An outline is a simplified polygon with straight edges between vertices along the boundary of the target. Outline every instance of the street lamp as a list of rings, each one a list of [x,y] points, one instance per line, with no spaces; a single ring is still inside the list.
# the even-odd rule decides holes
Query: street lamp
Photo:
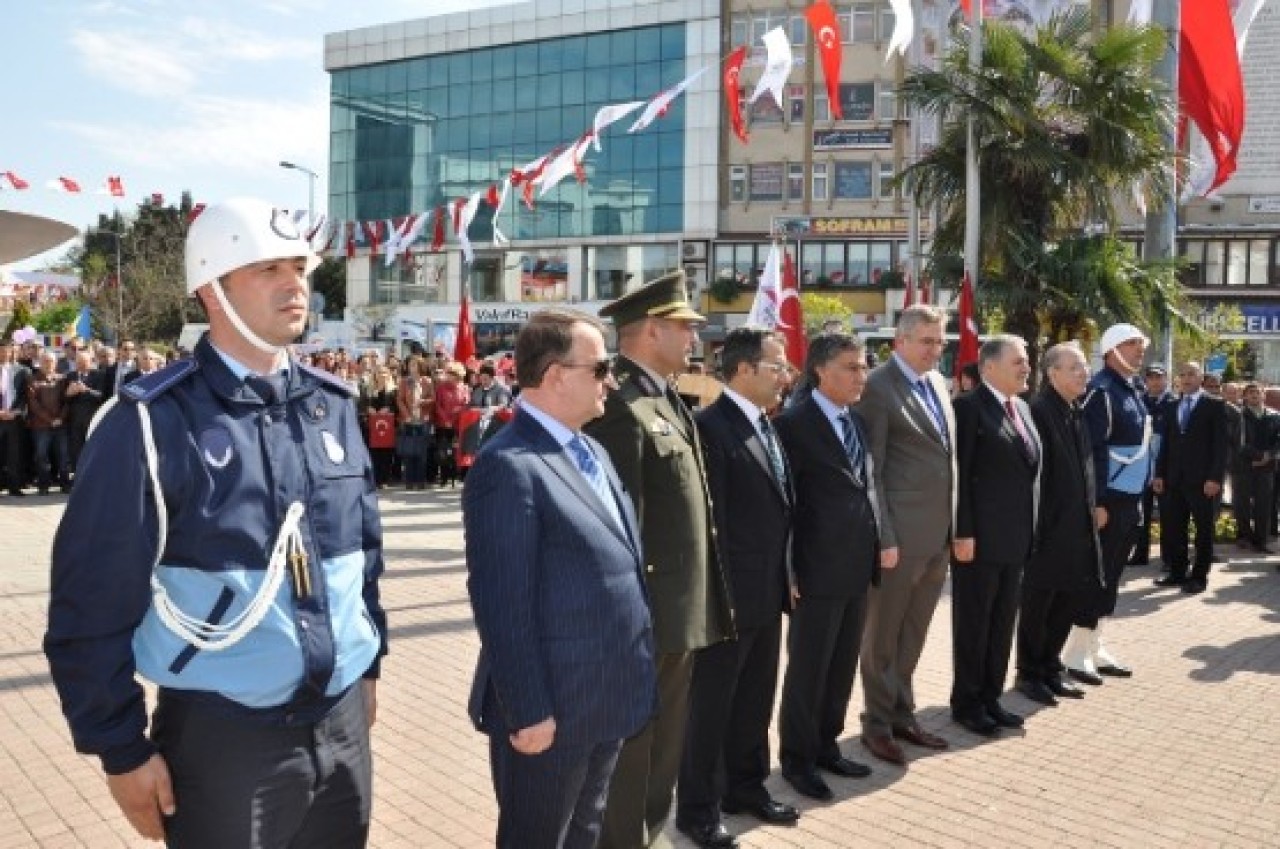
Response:
[[[122,337],[124,321],[123,298],[123,284],[121,266],[122,234],[114,231],[99,229],[94,232],[100,235],[111,236],[115,241],[115,281],[117,292],[117,301],[119,318],[116,333],[118,345]]]
[[[308,221],[307,225],[308,229],[314,226],[314,203],[315,183],[318,175],[315,171],[300,165],[287,161],[280,161],[279,166],[286,169],[299,171],[307,175],[308,179]]]

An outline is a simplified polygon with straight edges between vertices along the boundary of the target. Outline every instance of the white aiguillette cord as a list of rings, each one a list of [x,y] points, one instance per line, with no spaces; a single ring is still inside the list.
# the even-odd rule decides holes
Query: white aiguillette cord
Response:
[[[156,556],[152,566],[151,584],[153,595],[153,604],[159,619],[170,631],[192,646],[205,651],[220,651],[234,646],[259,624],[269,610],[285,577],[289,551],[305,551],[299,525],[305,513],[304,503],[296,501],[290,504],[275,540],[262,585],[244,610],[228,623],[214,624],[189,615],[178,608],[159,579],[157,572],[167,539],[167,509],[159,477],[158,458],[149,412],[145,403],[137,403],[146,461],[156,507],[158,530]],[[101,408],[91,424],[90,433],[107,410],[116,403],[115,396]]]

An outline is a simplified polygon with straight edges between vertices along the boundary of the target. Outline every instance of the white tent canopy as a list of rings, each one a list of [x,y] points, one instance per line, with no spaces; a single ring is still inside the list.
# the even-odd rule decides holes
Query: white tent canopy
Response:
[[[55,247],[77,236],[79,231],[74,227],[59,221],[29,214],[0,210],[0,265],[20,261]]]

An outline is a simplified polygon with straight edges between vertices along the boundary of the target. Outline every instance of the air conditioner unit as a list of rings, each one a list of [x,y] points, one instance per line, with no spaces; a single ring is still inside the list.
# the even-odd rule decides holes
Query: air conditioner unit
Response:
[[[682,252],[683,258],[688,261],[706,261],[707,253],[707,243],[704,241],[687,241],[683,243]]]

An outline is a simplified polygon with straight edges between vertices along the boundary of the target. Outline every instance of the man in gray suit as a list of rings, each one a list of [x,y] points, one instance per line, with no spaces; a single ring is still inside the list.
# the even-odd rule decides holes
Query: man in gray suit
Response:
[[[946,740],[922,728],[916,720],[912,680],[946,576],[955,505],[955,462],[952,447],[955,424],[946,384],[936,368],[944,347],[945,313],[930,305],[915,305],[901,312],[892,356],[873,371],[857,409],[866,425],[872,457],[881,483],[877,494],[881,524],[881,585],[870,590],[866,627],[861,650],[865,706],[862,742],[878,759],[901,765],[906,761],[899,739],[932,749],[947,748]]]

